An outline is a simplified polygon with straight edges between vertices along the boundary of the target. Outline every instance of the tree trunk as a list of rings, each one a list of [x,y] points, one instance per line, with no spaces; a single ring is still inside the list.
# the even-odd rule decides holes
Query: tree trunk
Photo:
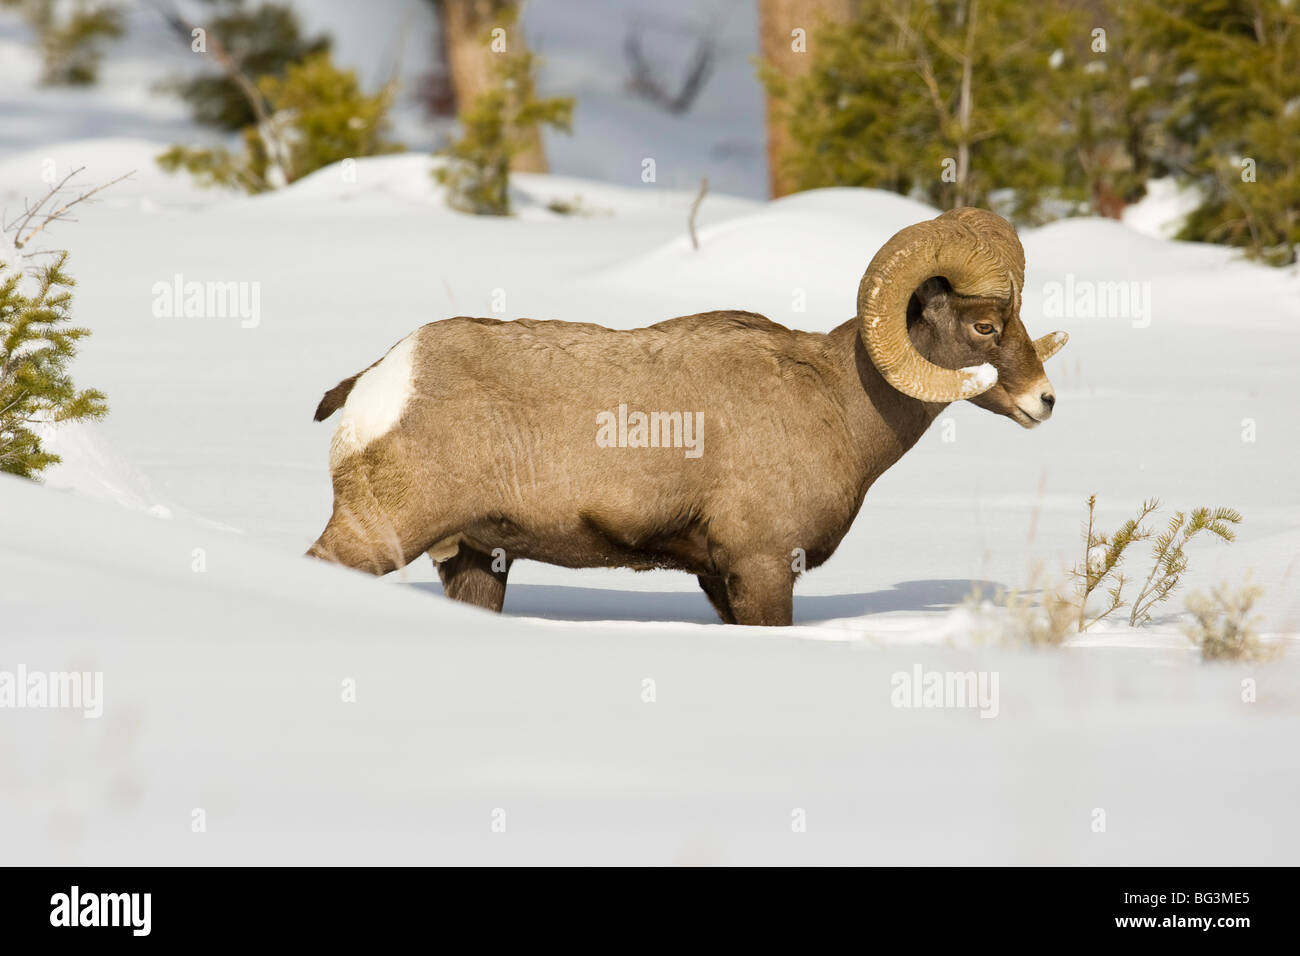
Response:
[[[969,186],[971,121],[973,109],[972,77],[977,11],[977,0],[971,0],[969,9],[964,11],[967,21],[963,53],[958,122],[959,133],[955,206],[964,207],[970,203]]]
[[[788,79],[800,77],[809,70],[815,51],[812,46],[812,32],[822,22],[846,23],[851,16],[853,0],[759,0],[760,51],[764,63]],[[783,167],[794,146],[789,135],[785,105],[769,94],[766,98],[767,143],[770,189],[773,199],[793,192],[796,184]],[[803,51],[796,50],[795,29],[803,30]]]
[[[522,28],[518,22],[518,0],[436,0],[445,51],[447,56],[458,113],[469,107],[480,94],[490,89],[497,80],[492,69],[492,57],[503,55],[492,51],[492,30],[498,26],[506,30],[505,40],[509,53],[520,53],[526,50]],[[526,134],[528,141],[526,147],[512,158],[511,170],[515,172],[548,172],[548,167],[540,129],[534,125]]]

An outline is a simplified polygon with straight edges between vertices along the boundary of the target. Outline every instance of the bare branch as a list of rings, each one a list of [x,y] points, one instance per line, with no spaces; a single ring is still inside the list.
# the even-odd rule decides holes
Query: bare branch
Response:
[[[675,94],[669,92],[646,56],[642,46],[642,29],[638,23],[628,29],[624,42],[624,52],[631,71],[627,89],[675,115],[687,112],[700,92],[712,71],[714,63],[715,47],[712,38],[706,34],[699,37],[679,89]]]
[[[51,223],[62,220],[68,220],[67,211],[80,203],[88,201],[92,196],[113,185],[131,177],[136,171],[132,170],[110,181],[95,187],[85,192],[44,216],[43,221],[22,238],[21,232],[31,220],[35,212],[45,203],[48,196],[40,202],[26,218],[14,237],[15,248],[20,250]],[[82,167],[64,179],[63,183],[68,182]]]
[[[63,189],[67,182],[84,170],[84,166],[73,170],[58,183],[51,188],[35,205],[28,207],[24,198],[25,216],[20,216],[21,222],[17,220],[3,225],[3,232],[9,232],[18,223],[17,229],[13,230],[15,235],[15,240],[19,237],[33,217],[39,212],[42,207]],[[21,243],[16,243],[17,248],[21,248]]]

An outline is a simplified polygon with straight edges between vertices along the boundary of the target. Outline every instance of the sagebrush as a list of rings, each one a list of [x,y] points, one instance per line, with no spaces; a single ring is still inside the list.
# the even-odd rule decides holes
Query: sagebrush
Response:
[[[1248,580],[1237,587],[1224,583],[1213,587],[1207,592],[1194,592],[1187,598],[1186,606],[1193,619],[1184,628],[1185,633],[1200,648],[1204,661],[1246,661],[1262,659],[1267,653],[1258,633],[1259,617],[1252,612],[1263,591]]]

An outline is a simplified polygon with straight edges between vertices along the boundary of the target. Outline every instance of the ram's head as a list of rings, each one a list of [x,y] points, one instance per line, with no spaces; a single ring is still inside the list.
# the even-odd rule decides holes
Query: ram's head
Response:
[[[888,241],[871,261],[859,288],[858,307],[864,343],[872,361],[890,386],[920,401],[943,403],[966,400],[1014,420],[1029,429],[1051,416],[1056,396],[1042,364],[1066,344],[1068,334],[1058,331],[1033,341],[1019,317],[1025,265],[1024,251],[1011,225],[993,212],[963,207],[902,230]]]

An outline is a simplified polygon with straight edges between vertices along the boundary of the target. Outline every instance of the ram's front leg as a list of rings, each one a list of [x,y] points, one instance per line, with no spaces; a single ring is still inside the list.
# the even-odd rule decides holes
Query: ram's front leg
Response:
[[[725,578],[728,601],[736,623],[742,625],[788,626],[792,624],[793,590],[795,574],[785,558],[746,558],[731,564]]]
[[[698,580],[707,597],[724,624],[737,624],[730,605],[725,581],[723,577],[714,575],[699,575]]]

